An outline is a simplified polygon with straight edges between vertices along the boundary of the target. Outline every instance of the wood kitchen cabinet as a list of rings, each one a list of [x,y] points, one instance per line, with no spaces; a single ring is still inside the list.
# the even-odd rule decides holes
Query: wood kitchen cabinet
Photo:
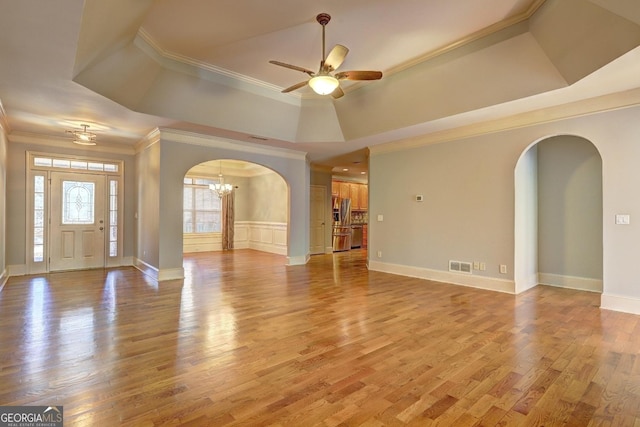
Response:
[[[362,210],[368,210],[368,186],[366,185],[360,185],[360,187],[358,191],[359,209]]]
[[[351,208],[353,210],[360,210],[359,188],[361,187],[361,184],[351,183],[349,185],[350,192]]]
[[[350,199],[350,184],[345,182],[339,182],[339,197],[345,199]]]
[[[332,191],[332,196],[335,197],[339,197],[340,195],[340,183],[336,181],[332,181],[331,189]]]
[[[338,181],[332,181],[332,196],[351,200],[351,209],[357,211],[364,211],[368,209],[368,186],[365,184],[354,183]]]

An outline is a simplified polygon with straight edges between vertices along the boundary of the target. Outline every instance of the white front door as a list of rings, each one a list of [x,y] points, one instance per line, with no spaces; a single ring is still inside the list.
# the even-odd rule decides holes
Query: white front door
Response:
[[[85,269],[92,268],[100,268],[105,266],[105,175],[77,174],[62,172],[51,172],[50,235],[49,245],[50,249],[50,271]]]

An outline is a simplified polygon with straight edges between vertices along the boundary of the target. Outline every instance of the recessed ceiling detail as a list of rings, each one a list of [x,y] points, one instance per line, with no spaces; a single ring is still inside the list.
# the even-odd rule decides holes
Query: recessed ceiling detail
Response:
[[[100,134],[100,147],[120,144],[131,148],[155,127],[167,128],[305,152],[311,161],[326,164],[349,153],[383,144],[571,103],[640,87],[640,13],[635,2],[620,0],[521,0],[393,2],[378,0],[329,1],[319,10],[313,2],[286,1],[275,5],[256,0],[240,0],[222,9],[207,0],[136,0],[89,0],[63,3],[4,2],[0,22],[0,76],[0,93],[12,134],[59,135],[61,120],[108,124],[110,132]],[[324,10],[333,16],[325,42],[331,47],[344,41],[351,48],[340,69],[382,70],[383,80],[361,85],[343,80],[345,96],[339,100],[315,96],[304,86],[295,95],[279,93],[291,84],[291,74],[267,62],[274,58],[293,64],[316,64],[323,33],[314,17]],[[249,134],[267,138],[258,141]]]

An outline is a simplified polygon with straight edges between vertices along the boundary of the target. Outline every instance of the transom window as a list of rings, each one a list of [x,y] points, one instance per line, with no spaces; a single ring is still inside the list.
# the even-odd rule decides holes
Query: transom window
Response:
[[[83,170],[96,172],[96,171],[117,173],[119,168],[117,164],[108,163],[96,161],[89,161],[64,158],[45,157],[35,156],[33,158],[33,166],[40,167],[62,169]]]

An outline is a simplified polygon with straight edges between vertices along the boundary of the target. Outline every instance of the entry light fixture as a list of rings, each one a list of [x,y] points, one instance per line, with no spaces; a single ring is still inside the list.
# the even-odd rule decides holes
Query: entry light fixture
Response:
[[[230,193],[234,190],[232,184],[224,183],[224,178],[222,172],[222,161],[220,161],[219,165],[219,173],[218,178],[219,182],[214,184],[209,185],[210,190],[214,191],[218,196],[220,198]]]
[[[84,129],[80,130],[76,130],[72,131],[68,130],[66,132],[73,135],[73,140],[72,142],[76,144],[81,145],[91,146],[96,145],[96,134],[86,130],[91,126],[85,124],[79,125]]]

